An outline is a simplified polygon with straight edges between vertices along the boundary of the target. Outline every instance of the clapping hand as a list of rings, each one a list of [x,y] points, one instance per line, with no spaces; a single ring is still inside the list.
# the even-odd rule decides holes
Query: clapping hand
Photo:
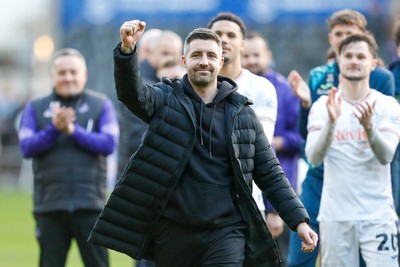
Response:
[[[293,92],[299,99],[301,103],[302,107],[308,109],[311,105],[311,92],[309,87],[298,72],[294,70],[289,73],[288,78],[290,84]]]
[[[340,96],[336,98],[336,93],[337,95],[338,90],[336,87],[332,87],[330,91],[329,90],[328,99],[326,105],[328,110],[329,120],[331,123],[335,123],[338,117],[340,116],[341,112],[341,105],[342,97]]]
[[[72,108],[68,107],[55,107],[53,111],[54,115],[53,114],[52,122],[57,129],[62,132],[66,133],[67,135],[71,135],[74,131],[75,130],[74,123],[76,120],[76,116],[75,112]]]
[[[358,104],[354,107],[356,108],[358,112],[355,112],[354,114],[359,121],[362,126],[363,126],[365,130],[367,130],[371,129],[373,124],[372,119],[373,113],[375,106],[375,102],[374,102],[371,104],[367,102],[363,102],[363,103]]]

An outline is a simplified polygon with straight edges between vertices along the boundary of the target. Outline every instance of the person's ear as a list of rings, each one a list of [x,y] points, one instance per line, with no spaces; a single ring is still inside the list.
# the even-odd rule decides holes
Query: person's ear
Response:
[[[378,64],[378,59],[374,58],[376,59],[373,59],[371,71],[375,70],[375,69]]]
[[[240,49],[240,51],[243,51],[244,49],[245,39],[242,39]]]

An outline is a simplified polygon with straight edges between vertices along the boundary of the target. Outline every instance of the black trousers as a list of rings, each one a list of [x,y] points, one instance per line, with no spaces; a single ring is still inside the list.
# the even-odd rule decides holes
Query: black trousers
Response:
[[[100,211],[81,211],[72,213],[60,211],[46,213],[34,214],[36,222],[36,236],[40,246],[40,267],[64,267],[72,239],[75,239],[79,248],[80,254],[83,262],[86,267],[109,267],[108,254],[106,248],[90,244],[86,241],[99,215]]]
[[[155,244],[155,251],[154,251],[156,267],[209,267],[213,266],[228,267],[241,267],[244,259],[245,235],[245,226],[241,225],[214,229],[200,229],[175,223],[167,218],[162,218],[153,236],[153,241]]]

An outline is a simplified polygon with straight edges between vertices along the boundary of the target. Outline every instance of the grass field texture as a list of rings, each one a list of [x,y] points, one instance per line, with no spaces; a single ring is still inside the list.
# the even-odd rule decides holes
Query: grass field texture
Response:
[[[4,193],[0,192],[0,267],[31,267],[38,266],[39,251],[35,235],[35,225],[32,213],[32,198],[31,194],[21,193]],[[109,251],[110,263],[110,267],[133,267],[133,260],[123,254],[113,251]],[[81,260],[76,244],[73,243],[68,256],[67,267],[77,267],[84,266]]]

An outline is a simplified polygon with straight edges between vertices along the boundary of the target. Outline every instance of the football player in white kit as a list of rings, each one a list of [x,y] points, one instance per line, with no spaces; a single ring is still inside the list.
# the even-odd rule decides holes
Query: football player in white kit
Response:
[[[222,43],[223,54],[225,61],[218,75],[221,75],[230,78],[236,82],[238,86],[238,92],[243,95],[249,98],[253,103],[252,107],[263,125],[264,131],[271,144],[274,132],[277,114],[277,97],[275,87],[266,79],[252,73],[246,69],[242,68],[241,63],[241,52],[244,46],[245,28],[244,24],[240,18],[231,13],[221,13],[209,21],[208,27],[220,36]],[[253,183],[253,196],[262,214],[265,219],[265,207],[261,190]]]
[[[325,172],[321,203],[318,218],[320,224],[321,266],[359,266],[359,249],[367,266],[378,266],[387,267],[398,266],[398,255],[396,222],[398,218],[395,212],[392,194],[390,171],[390,165],[400,138],[400,107],[394,98],[384,95],[369,87],[369,77],[377,62],[377,45],[370,35],[354,35],[345,39],[340,46],[338,60],[341,76],[338,90],[334,87],[327,96],[323,96],[312,106],[308,121],[308,135],[306,145],[306,156],[312,164],[317,165],[323,162]]]

